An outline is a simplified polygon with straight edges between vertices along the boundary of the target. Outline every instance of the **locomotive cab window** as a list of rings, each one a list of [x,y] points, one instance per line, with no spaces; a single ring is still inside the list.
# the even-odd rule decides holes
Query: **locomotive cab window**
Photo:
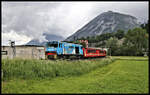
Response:
[[[50,47],[58,48],[56,47],[58,47],[58,43],[49,43],[45,46]]]
[[[59,48],[62,48],[62,44],[60,42],[59,44]]]

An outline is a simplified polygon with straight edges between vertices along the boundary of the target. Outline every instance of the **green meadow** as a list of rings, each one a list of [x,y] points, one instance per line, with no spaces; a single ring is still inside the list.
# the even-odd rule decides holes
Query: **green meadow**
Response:
[[[149,85],[148,84],[148,57],[129,57],[127,56],[123,57],[119,56],[116,56],[112,57],[104,58],[100,59],[82,60],[71,61],[61,60],[52,61],[48,60],[28,60],[16,59],[10,60],[6,59],[2,60],[2,78],[1,76],[2,87],[1,89],[3,94],[6,93],[101,93],[99,94],[106,93],[125,93],[129,94],[136,93],[144,93],[148,94]]]

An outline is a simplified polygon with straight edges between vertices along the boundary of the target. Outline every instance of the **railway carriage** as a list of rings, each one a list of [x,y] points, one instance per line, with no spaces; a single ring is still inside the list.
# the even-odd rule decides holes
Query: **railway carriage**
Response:
[[[83,53],[85,58],[96,57],[105,57],[106,55],[106,51],[102,49],[98,48],[83,48]]]

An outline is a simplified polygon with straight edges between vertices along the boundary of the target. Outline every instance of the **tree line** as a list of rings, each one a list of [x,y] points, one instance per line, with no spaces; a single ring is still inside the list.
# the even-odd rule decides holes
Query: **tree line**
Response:
[[[129,29],[128,31],[124,31],[120,29],[116,32],[108,33],[103,34],[91,37],[85,37],[87,38],[81,37],[83,38],[78,39],[75,41],[74,42],[78,43],[78,40],[88,40],[89,44],[93,44],[96,43],[95,47],[105,47],[109,48],[108,52],[111,52],[111,55],[118,56],[143,56],[145,52],[148,52],[149,50],[149,22],[145,23],[147,24],[141,24],[141,26],[139,27],[137,27],[133,29]]]

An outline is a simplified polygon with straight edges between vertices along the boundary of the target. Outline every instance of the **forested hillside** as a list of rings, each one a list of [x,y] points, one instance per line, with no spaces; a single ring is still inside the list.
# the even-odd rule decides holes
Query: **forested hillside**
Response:
[[[118,30],[117,32],[107,33],[96,36],[88,37],[84,38],[84,37],[81,38],[76,40],[76,41],[79,40],[88,40],[89,44],[89,47],[99,47],[103,48],[101,47],[109,48],[109,55],[111,51],[111,55],[117,55],[122,56],[120,55],[127,56],[142,56],[146,53],[144,52],[148,52],[149,48],[149,30],[148,25],[149,27],[149,22],[148,22],[144,24],[143,25],[142,23],[140,27],[137,27],[133,29],[129,29],[128,31]]]

